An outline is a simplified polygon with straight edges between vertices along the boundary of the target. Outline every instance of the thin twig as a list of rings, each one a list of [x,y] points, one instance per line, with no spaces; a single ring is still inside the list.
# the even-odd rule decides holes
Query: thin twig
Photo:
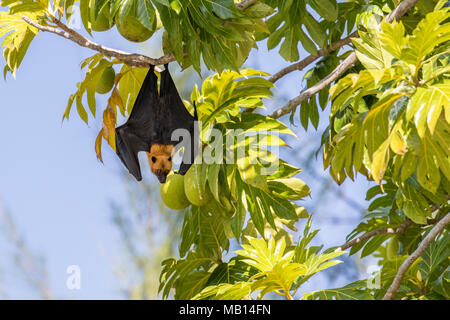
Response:
[[[346,243],[336,250],[344,250],[375,236],[383,234],[400,234],[404,232],[409,227],[413,224],[411,220],[406,220],[396,228],[384,228],[373,230],[364,234],[361,236]],[[435,219],[427,219],[427,225],[434,225],[441,220],[437,218]]]
[[[400,287],[401,282],[405,274],[409,268],[424,252],[428,248],[432,242],[438,235],[450,222],[450,213],[447,213],[445,217],[440,220],[431,230],[428,234],[421,242],[415,251],[403,262],[398,271],[391,285],[382,300],[391,300]]]
[[[400,234],[404,232],[411,224],[412,226],[412,221],[410,220],[406,220],[396,228],[388,228],[378,229],[368,232],[361,236],[346,243],[337,249],[338,250],[345,250],[355,245],[375,236],[383,234]]]
[[[43,299],[49,300],[54,299],[49,286],[47,271],[38,259],[30,252],[18,231],[12,217],[9,212],[2,208],[0,202],[0,217],[7,228],[10,241],[17,251],[16,256],[16,260],[18,267],[22,270],[30,285],[37,289]]]
[[[299,105],[308,99],[322,90],[336,80],[341,77],[344,72],[354,65],[357,61],[357,57],[355,52],[353,52],[336,68],[327,76],[315,85],[302,92],[300,95],[292,99],[283,107],[275,111],[269,115],[269,117],[278,118],[284,115],[289,113],[293,110]],[[386,17],[385,21],[390,23],[397,19],[401,17],[410,9],[416,4],[418,0],[404,0]]]

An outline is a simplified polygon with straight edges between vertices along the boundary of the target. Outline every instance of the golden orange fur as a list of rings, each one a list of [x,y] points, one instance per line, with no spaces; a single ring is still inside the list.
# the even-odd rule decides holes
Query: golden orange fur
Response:
[[[165,178],[172,168],[172,161],[173,145],[155,144],[151,146],[150,152],[147,153],[148,160],[152,173],[156,175],[160,181],[163,180],[165,181]]]

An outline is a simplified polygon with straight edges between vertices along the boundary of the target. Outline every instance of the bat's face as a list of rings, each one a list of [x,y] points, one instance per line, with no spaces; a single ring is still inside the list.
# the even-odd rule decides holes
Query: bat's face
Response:
[[[148,159],[152,173],[157,176],[160,183],[165,183],[167,175],[171,171],[172,167],[172,159],[173,145],[153,144],[150,151],[151,152],[147,153]]]

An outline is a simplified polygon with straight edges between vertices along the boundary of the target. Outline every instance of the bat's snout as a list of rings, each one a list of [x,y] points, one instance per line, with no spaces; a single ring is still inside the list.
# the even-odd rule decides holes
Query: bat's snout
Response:
[[[162,184],[166,182],[167,174],[166,174],[161,170],[157,170],[156,173],[156,175],[160,183]]]
[[[166,181],[166,176],[162,175],[164,176],[158,176],[158,179],[161,184],[165,183]]]

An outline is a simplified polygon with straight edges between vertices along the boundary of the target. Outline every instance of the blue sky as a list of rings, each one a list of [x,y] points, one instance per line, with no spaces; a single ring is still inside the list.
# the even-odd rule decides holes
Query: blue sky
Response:
[[[0,203],[12,213],[19,229],[33,250],[46,258],[51,288],[57,298],[120,298],[119,282],[111,270],[119,249],[117,234],[110,220],[110,200],[125,202],[123,180],[120,173],[124,170],[115,154],[107,147],[103,148],[104,165],[97,161],[93,146],[95,138],[99,130],[99,121],[91,118],[89,128],[81,121],[73,108],[70,121],[61,122],[62,117],[69,95],[75,91],[76,83],[83,78],[79,63],[94,52],[52,34],[41,33],[33,42],[18,72],[16,81],[9,75],[7,81],[0,80],[0,142],[2,147],[0,153]],[[322,229],[319,240],[336,246],[357,223],[359,215],[342,205],[337,198],[336,202],[324,203],[315,225]],[[108,32],[95,35],[95,40],[108,46],[132,52],[143,52],[156,57],[161,53],[158,38],[144,44],[135,45],[123,40],[114,28]],[[268,53],[262,43],[257,57],[254,50],[246,65],[269,72],[275,72],[288,64],[277,55],[277,50]],[[5,282],[11,298],[35,298],[34,293],[24,288],[13,285],[18,272],[6,266],[12,265],[0,251],[0,282]],[[283,93],[291,97],[296,96],[302,87],[300,73],[293,73],[278,83],[277,97]],[[69,291],[66,287],[66,267],[74,264],[80,266],[82,271],[82,291]],[[364,190],[369,185],[363,178],[357,184],[345,183],[342,190],[364,206]],[[317,139],[317,133],[306,133],[299,127],[293,127],[300,140]],[[312,188],[312,197],[316,196],[314,188],[316,177],[305,172],[300,175]],[[333,219],[343,215],[353,223],[336,224]],[[99,96],[97,101],[99,108],[106,103],[105,99]],[[292,163],[301,167],[301,161],[293,158]],[[316,288],[323,284],[320,280],[311,287]],[[319,159],[316,167],[319,173],[321,164]],[[147,174],[146,179],[154,179]]]
[[[10,76],[0,84],[1,107],[0,130],[2,150],[0,161],[0,198],[6,208],[13,213],[16,222],[32,248],[46,257],[53,291],[58,295],[88,298],[101,296],[114,297],[117,289],[111,269],[108,254],[114,253],[109,244],[114,243],[113,229],[109,222],[109,200],[121,199],[123,191],[117,158],[108,148],[104,148],[104,165],[97,161],[93,144],[99,125],[92,118],[89,128],[79,119],[74,107],[70,121],[61,122],[68,96],[75,91],[77,81],[81,80],[80,61],[93,53],[52,34],[41,33],[33,42],[15,80]],[[67,265],[78,264],[82,270],[83,288],[80,292],[68,291],[65,286]],[[114,31],[102,37],[104,41],[114,41]]]

